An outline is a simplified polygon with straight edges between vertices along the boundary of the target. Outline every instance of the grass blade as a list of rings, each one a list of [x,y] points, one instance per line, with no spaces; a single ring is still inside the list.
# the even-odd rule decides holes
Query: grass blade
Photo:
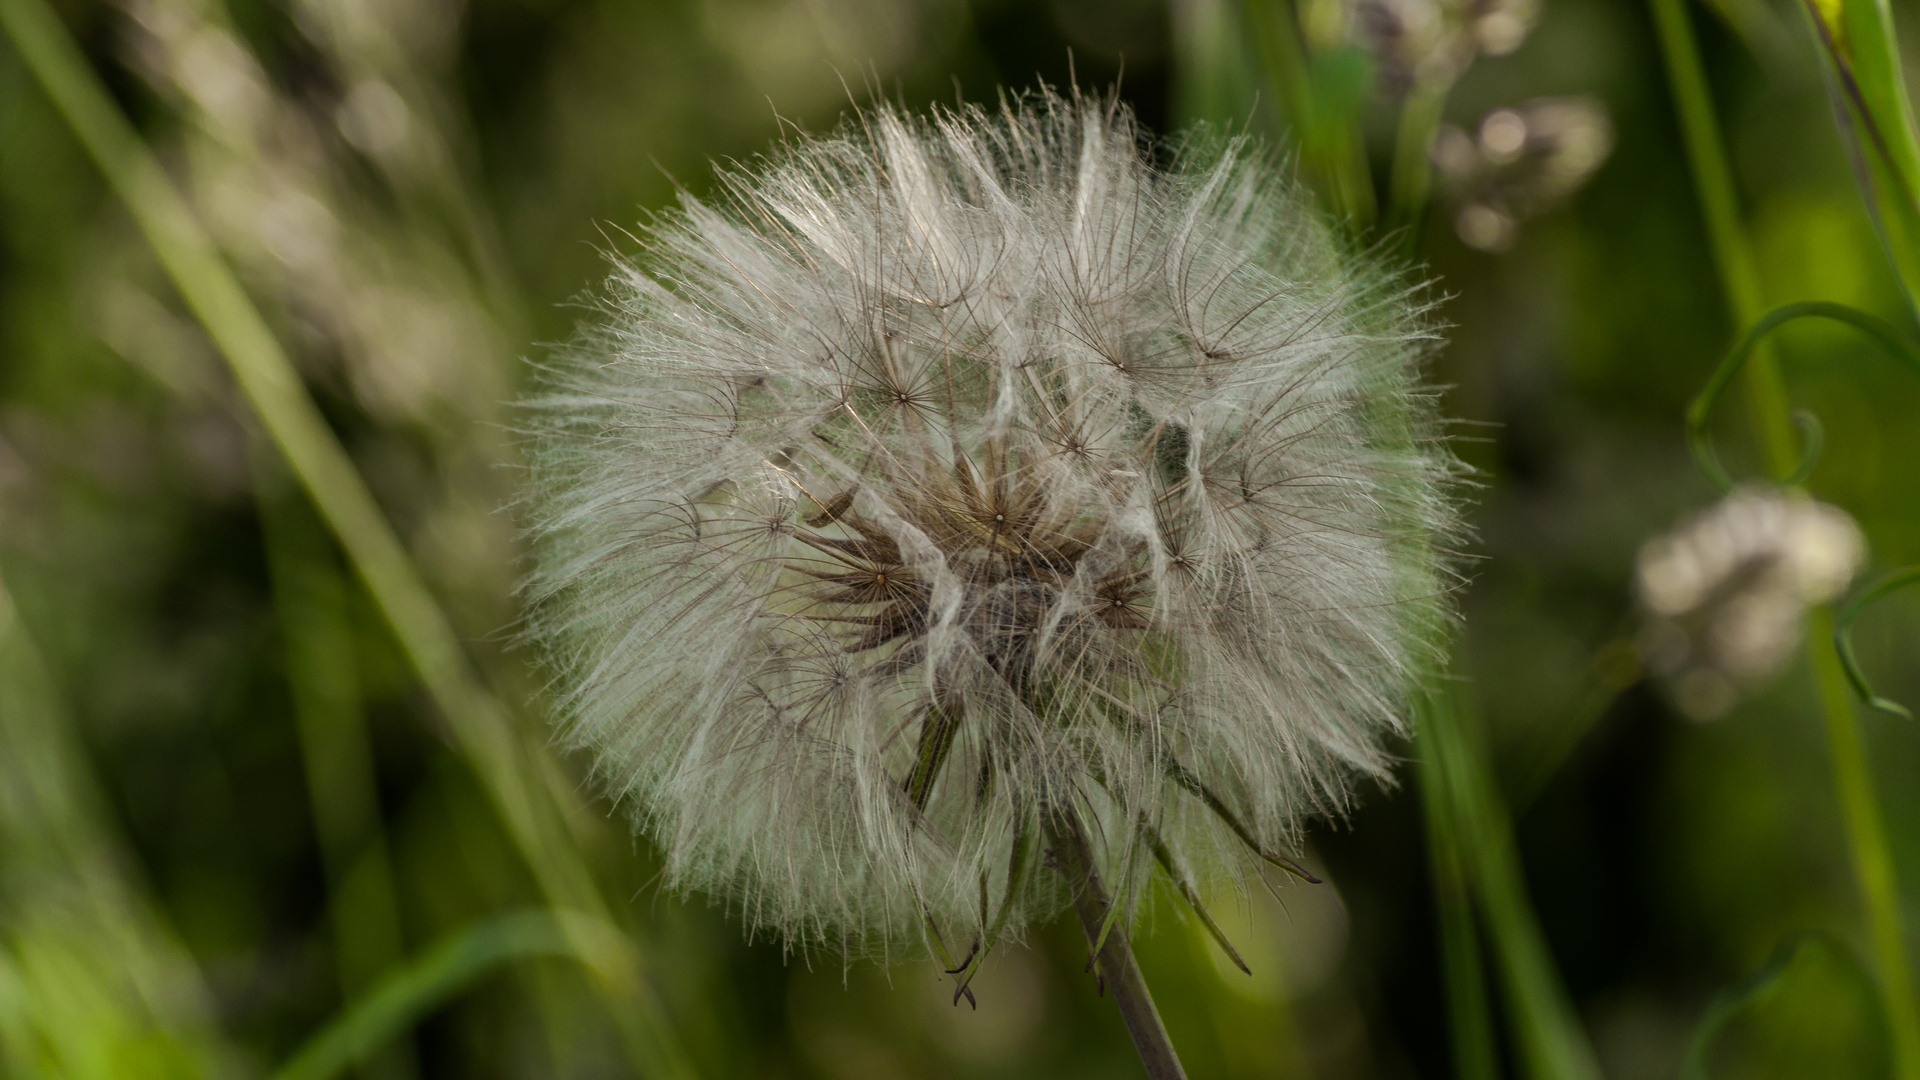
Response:
[[[399,907],[378,794],[372,748],[361,699],[354,645],[347,614],[347,586],[335,564],[338,559],[309,509],[285,484],[277,456],[257,443],[251,449],[273,599],[316,837],[329,892],[327,908],[335,970],[342,999],[352,999],[401,958],[403,945]],[[382,1075],[404,1077],[416,1075],[410,1045],[397,1045],[391,1050],[392,1068]]]
[[[1599,1066],[1558,973],[1526,892],[1509,820],[1485,764],[1486,756],[1462,714],[1461,689],[1456,685],[1434,695],[1425,732],[1438,765],[1436,774],[1464,864],[1482,915],[1518,1057],[1527,1075],[1540,1080],[1601,1080]]]
[[[1417,779],[1426,824],[1455,1080],[1494,1080],[1500,1076],[1492,1013],[1473,906],[1471,885],[1440,743],[1451,734],[1434,719],[1437,702],[1426,700],[1416,709]]]
[[[570,919],[543,910],[513,912],[497,916],[451,934],[413,960],[394,968],[367,997],[353,1004],[314,1036],[275,1074],[275,1080],[326,1080],[370,1058],[377,1050],[496,967],[514,960],[533,957],[584,958],[575,945],[576,937],[601,937],[614,932],[597,918],[569,928]]]

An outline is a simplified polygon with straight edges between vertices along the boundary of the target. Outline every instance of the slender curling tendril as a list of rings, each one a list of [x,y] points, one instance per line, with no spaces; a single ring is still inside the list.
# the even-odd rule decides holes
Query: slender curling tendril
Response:
[[[1383,737],[1401,731],[1411,685],[1432,663],[1449,619],[1446,541],[1458,531],[1449,483],[1457,473],[1416,370],[1432,342],[1423,302],[1316,218],[1277,163],[1232,140],[1150,146],[1115,102],[1049,94],[915,118],[881,106],[824,138],[796,136],[769,158],[721,175],[717,200],[684,199],[614,271],[598,319],[545,370],[545,392],[531,403],[532,635],[553,659],[566,739],[591,751],[601,779],[660,845],[670,886],[721,899],[794,945],[876,955],[930,948],[964,972],[993,940],[1067,909],[1068,888],[1041,849],[1049,836],[1085,835],[1095,870],[1129,920],[1157,861],[1178,867],[1182,895],[1284,858],[1305,818],[1343,812],[1355,778],[1388,773]]]

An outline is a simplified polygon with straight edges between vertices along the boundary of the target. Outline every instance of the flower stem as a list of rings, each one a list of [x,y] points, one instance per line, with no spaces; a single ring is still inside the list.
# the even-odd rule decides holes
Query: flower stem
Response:
[[[1185,1080],[1185,1074],[1130,947],[1127,929],[1117,923],[1109,929],[1094,961],[1119,1010],[1151,1080]],[[1077,819],[1067,814],[1049,828],[1053,852],[1072,892],[1075,909],[1090,946],[1098,939],[1112,904],[1096,872],[1089,844]]]
[[[1870,944],[1888,1016],[1896,1075],[1897,1080],[1920,1080],[1920,1004],[1906,952],[1897,881],[1867,757],[1848,686],[1836,651],[1832,647],[1832,610],[1823,606],[1809,614],[1808,652],[1824,706],[1831,768],[1852,855],[1857,884],[1866,910]]]
[[[1832,614],[1823,606],[1809,615],[1807,651],[1825,719],[1834,778],[1893,1040],[1895,1075],[1902,1080],[1920,1080],[1920,1005],[1904,943],[1895,875],[1844,670],[1831,643]],[[1763,316],[1763,302],[1758,275],[1738,223],[1737,200],[1684,0],[1650,0],[1670,75],[1696,187],[1730,310],[1744,328]],[[1790,417],[1778,370],[1771,357],[1756,354],[1749,365],[1749,398],[1773,474],[1786,475],[1794,466]]]

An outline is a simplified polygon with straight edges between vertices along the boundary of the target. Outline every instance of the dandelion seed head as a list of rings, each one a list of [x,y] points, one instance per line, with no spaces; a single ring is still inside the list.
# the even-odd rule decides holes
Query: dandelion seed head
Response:
[[[1416,370],[1432,341],[1420,299],[1339,242],[1272,162],[1238,141],[1149,148],[1115,102],[1049,94],[919,119],[878,107],[825,138],[795,136],[772,158],[725,174],[714,203],[686,199],[613,274],[601,319],[553,365],[533,409],[531,632],[553,659],[566,739],[591,751],[600,778],[659,844],[671,886],[720,898],[793,944],[872,954],[922,948],[930,928],[956,947],[1053,916],[1067,901],[1057,875],[1017,869],[1052,817],[1071,815],[1085,830],[1101,875],[1130,908],[1155,861],[1142,837],[1160,835],[1201,878],[1249,872],[1244,837],[1270,853],[1293,847],[1303,819],[1345,810],[1356,778],[1387,774],[1384,747],[1450,619],[1444,544],[1457,530],[1447,485],[1455,473]]]

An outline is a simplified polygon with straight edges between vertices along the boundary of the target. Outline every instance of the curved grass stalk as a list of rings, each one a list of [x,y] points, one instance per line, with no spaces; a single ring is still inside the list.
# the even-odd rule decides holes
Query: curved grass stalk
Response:
[[[1858,663],[1851,641],[1851,625],[1866,606],[1893,592],[1920,582],[1920,566],[1908,566],[1881,577],[1842,607],[1836,617],[1833,636],[1834,646],[1849,681],[1860,698],[1872,707],[1909,720],[1913,719],[1913,713],[1903,705],[1875,694]]]
[[[1825,719],[1835,784],[1894,1041],[1895,1075],[1902,1080],[1920,1080],[1920,1004],[1905,947],[1897,885],[1871,777],[1840,656],[1828,642],[1833,631],[1832,610],[1822,605],[1809,615],[1807,652]],[[1708,220],[1710,237],[1730,309],[1743,325],[1762,322],[1758,273],[1738,223],[1737,202],[1697,48],[1682,0],[1650,0],[1674,89],[1698,198]],[[1776,366],[1763,354],[1749,367],[1752,402],[1770,466],[1781,476],[1791,472],[1790,419]]]
[[[1700,471],[1725,492],[1735,486],[1714,450],[1708,423],[1715,404],[1764,339],[1777,327],[1800,318],[1824,318],[1850,325],[1883,348],[1887,354],[1920,376],[1920,347],[1906,334],[1883,319],[1850,306],[1829,302],[1803,302],[1780,306],[1757,320],[1728,352],[1691,403],[1686,414],[1686,430],[1689,447]],[[1818,422],[1803,411],[1796,416],[1806,434],[1806,446],[1794,471],[1784,483],[1794,485],[1805,479],[1817,459],[1822,441]]]
[[[134,219],[183,299],[210,335],[255,414],[336,537],[385,619],[550,902],[610,922],[610,913],[534,766],[537,754],[499,701],[484,687],[452,628],[340,443],[318,411],[289,359],[188,205],[111,98],[45,0],[0,0],[0,25]],[[613,952],[582,939],[582,955],[600,957],[593,967],[630,1053],[656,1075],[692,1075],[657,1001],[641,976],[633,943]]]
[[[1830,934],[1814,932],[1797,936],[1781,945],[1764,965],[1750,976],[1716,994],[1710,1002],[1691,1039],[1680,1070],[1680,1080],[1710,1080],[1709,1064],[1713,1049],[1724,1028],[1743,1011],[1763,998],[1777,985],[1794,963],[1813,946],[1820,946],[1842,962],[1842,967],[1873,991],[1871,972],[1853,950]]]

